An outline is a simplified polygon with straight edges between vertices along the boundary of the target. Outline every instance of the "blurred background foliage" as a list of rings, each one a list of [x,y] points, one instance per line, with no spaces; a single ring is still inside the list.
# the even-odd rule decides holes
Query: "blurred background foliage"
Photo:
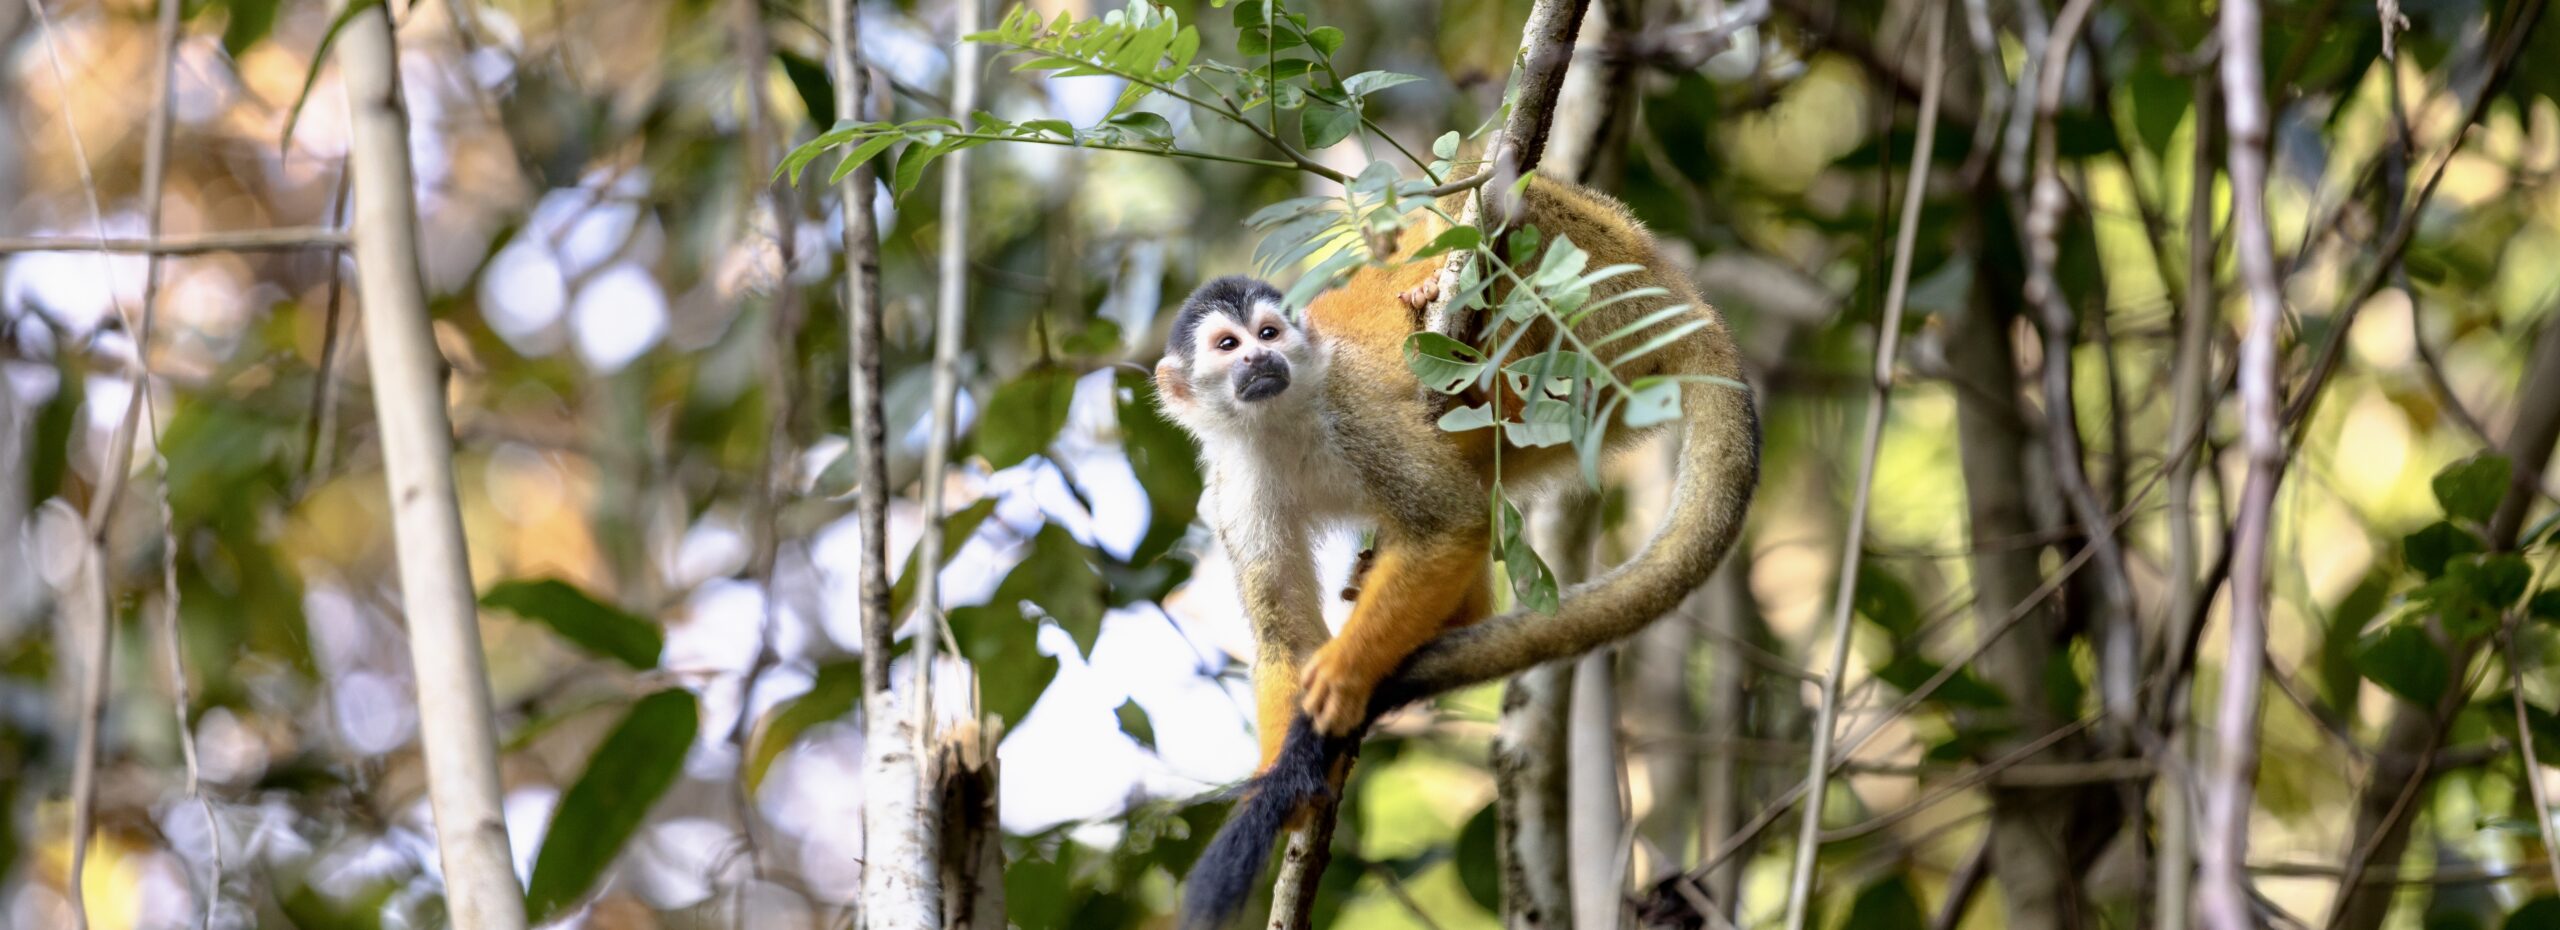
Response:
[[[815,183],[763,197],[781,152],[832,124],[821,7],[801,2],[470,0],[399,8],[425,254],[502,738],[509,830],[537,911],[598,928],[840,925],[854,908],[861,847],[855,532],[840,458],[849,420],[835,197]],[[2024,258],[2011,186],[2026,158],[2006,87],[2043,47],[2045,4],[1639,1],[1634,25],[1588,34],[1576,65],[1626,74],[1616,136],[1592,113],[1560,113],[1558,146],[1601,144],[1586,157],[1732,320],[1766,401],[1765,481],[1732,575],[1625,656],[1621,728],[1633,887],[1691,867],[1796,779],[1856,461],[1856,437],[1920,78],[1919,16],[1952,15],[1950,75],[1913,269],[1909,340],[1877,476],[1849,718],[1859,726],[1968,650],[1986,535],[1968,500],[2015,500],[2027,568],[2058,576],[2080,539],[2045,464],[2041,344],[2015,305]],[[2463,136],[2492,38],[2539,16],[2539,2],[2413,1],[2395,38],[2359,3],[2271,2],[2265,51],[2277,116],[2271,204],[2296,372],[2345,323],[2344,360],[2306,424],[2279,510],[2269,692],[2252,851],[2270,907],[2323,920],[2379,734],[2408,701],[2466,695],[2408,851],[2376,867],[2405,878],[2391,926],[2491,927],[2551,885],[2504,672],[2453,680],[2445,561],[2406,537],[2467,513],[2432,480],[2555,400],[2520,393],[2560,292],[2560,28],[2534,30]],[[1223,812],[1211,793],[1252,766],[1247,639],[1224,558],[1192,520],[1201,486],[1187,439],[1154,413],[1146,378],[1173,304],[1198,281],[1251,267],[1251,211],[1333,186],[1290,171],[1003,143],[977,150],[960,459],[949,475],[921,475],[939,171],[901,198],[879,191],[895,566],[917,537],[924,480],[955,504],[945,602],[984,717],[999,718],[1010,920],[1028,928],[1165,926],[1179,877]],[[194,926],[212,894],[214,926],[415,927],[443,916],[414,731],[423,706],[412,691],[349,263],[324,246],[170,256],[150,359],[162,432],[108,526],[119,624],[88,900],[99,927]],[[0,925],[48,928],[63,920],[77,624],[53,609],[128,397],[143,259],[77,251],[92,231],[76,132],[111,236],[139,237],[155,9],[147,0],[63,0],[37,21],[0,2],[0,503]],[[2071,207],[2057,259],[2089,474],[2116,510],[2146,631],[2168,622],[2163,472],[2181,295],[2232,282],[2187,280],[2185,258],[2210,8],[2162,0],[2100,3],[2053,125]],[[2002,708],[2035,693],[2066,723],[2097,706],[2085,574],[2040,610],[2029,666],[1974,666],[1887,725],[1830,803],[1842,827],[1929,800],[1909,817],[1824,847],[1826,923],[1920,927],[1959,883],[2003,794],[1962,780],[2021,730]],[[334,69],[313,64],[333,17],[321,3],[204,0],[184,7],[164,224],[169,235],[343,225],[346,103]],[[1497,925],[1488,687],[1392,722],[1364,751],[1317,925],[1458,928]],[[1423,78],[1373,95],[1368,115],[1408,148],[1486,122],[1499,104],[1528,0],[1307,0],[1302,12],[1346,35],[1341,61]],[[942,115],[955,7],[925,0],[860,7],[878,118]],[[2069,860],[2088,926],[2146,925],[2145,826],[2117,808]],[[984,106],[1001,118],[1092,124],[1124,90],[1115,78],[1010,75],[993,67]],[[1657,453],[1614,463],[1605,500],[1613,558],[1641,539],[1668,488]],[[2453,151],[2395,274],[2362,305],[2348,305],[2411,180]],[[2545,752],[2560,741],[2548,624],[2523,624],[2510,656]],[[1784,842],[1742,843],[1731,877],[1744,927],[1773,920],[1784,894]],[[2238,487],[2236,404],[2220,405],[2197,488],[2214,541]],[[1966,464],[1969,398],[1996,397],[2018,487],[1986,488]],[[1266,156],[1238,127],[1151,102],[1187,148]],[[1173,0],[1211,57],[1234,54],[1227,11]],[[1995,873],[1961,926],[2002,926],[2023,880]],[[162,658],[163,563],[172,566],[184,689]],[[191,802],[172,698],[183,693],[206,805]],[[1384,150],[1358,137],[1315,155],[1351,175]],[[2219,386],[2244,309],[2229,299],[2212,335]],[[2149,781],[2112,776],[2067,791],[2140,801]],[[2221,637],[2209,632],[2197,662],[2208,708]],[[1356,538],[1325,546],[1327,578],[1347,575]],[[2549,545],[2541,522],[2523,538],[2538,587]],[[2107,762],[2109,752],[2073,740],[2060,762]],[[1079,0],[1039,0],[1038,13],[1101,14]],[[1990,363],[1963,333],[1993,319]],[[2391,158],[2400,106],[2415,157]],[[773,54],[741,59],[746,28]]]

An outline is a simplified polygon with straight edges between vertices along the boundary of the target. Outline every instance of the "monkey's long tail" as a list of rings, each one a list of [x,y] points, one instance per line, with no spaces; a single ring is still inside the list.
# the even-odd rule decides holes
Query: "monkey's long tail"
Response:
[[[1295,813],[1328,798],[1332,791],[1328,775],[1340,758],[1356,749],[1360,735],[1327,738],[1315,732],[1310,718],[1301,713],[1293,718],[1282,748],[1270,768],[1241,787],[1240,798],[1229,818],[1200,856],[1189,875],[1180,926],[1187,930],[1212,930],[1230,923],[1250,897],[1279,834]]]
[[[1737,538],[1758,475],[1758,423],[1750,391],[1698,381],[1684,389],[1685,441],[1671,515],[1637,556],[1599,578],[1566,591],[1556,612],[1514,611],[1435,638],[1375,689],[1367,714],[1368,722],[1399,706],[1459,687],[1510,675],[1543,661],[1578,654],[1632,634],[1673,608],[1708,576]],[[1185,930],[1214,930],[1233,918],[1252,894],[1275,839],[1293,814],[1330,793],[1328,774],[1340,758],[1356,750],[1361,730],[1348,737],[1323,737],[1303,713],[1294,719],[1273,766],[1241,789],[1242,800],[1190,872],[1181,925]]]

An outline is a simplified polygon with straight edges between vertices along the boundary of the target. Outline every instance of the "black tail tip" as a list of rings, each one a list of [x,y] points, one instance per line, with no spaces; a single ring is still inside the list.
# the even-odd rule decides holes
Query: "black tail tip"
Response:
[[[1316,732],[1310,719],[1302,715],[1294,719],[1278,756],[1266,771],[1245,783],[1229,819],[1204,850],[1189,875],[1178,925],[1183,930],[1217,930],[1231,923],[1250,899],[1275,842],[1290,818],[1305,807],[1330,799],[1333,790],[1328,777],[1334,759],[1357,745],[1357,738],[1327,738]]]

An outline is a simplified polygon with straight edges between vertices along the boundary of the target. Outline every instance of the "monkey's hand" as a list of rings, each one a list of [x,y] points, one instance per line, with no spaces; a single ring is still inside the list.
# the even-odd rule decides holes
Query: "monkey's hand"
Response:
[[[1315,652],[1301,676],[1300,707],[1312,720],[1319,732],[1328,735],[1340,735],[1352,732],[1363,723],[1371,692],[1383,673],[1355,648],[1345,648],[1346,640],[1337,638]]]
[[[1399,297],[1400,302],[1409,310],[1418,313],[1423,311],[1440,296],[1440,283],[1438,274],[1433,274],[1425,279],[1422,283],[1401,293]]]

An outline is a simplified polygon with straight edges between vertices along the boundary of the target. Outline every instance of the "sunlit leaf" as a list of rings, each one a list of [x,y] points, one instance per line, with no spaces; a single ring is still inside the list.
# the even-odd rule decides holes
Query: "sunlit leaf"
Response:
[[[1443,414],[1437,421],[1438,429],[1450,432],[1465,432],[1494,426],[1496,422],[1490,405],[1457,406]]]
[[[1667,378],[1647,378],[1631,383],[1624,414],[1624,423],[1630,428],[1641,429],[1678,420],[1681,408],[1681,382]]]
[[[1414,333],[1404,344],[1404,356],[1407,366],[1425,386],[1444,394],[1454,394],[1464,389],[1481,375],[1489,360],[1474,347],[1439,333],[1426,330]]]
[[[1423,80],[1415,75],[1383,71],[1369,71],[1352,75],[1343,81],[1342,89],[1355,96],[1365,96],[1375,91]]]

